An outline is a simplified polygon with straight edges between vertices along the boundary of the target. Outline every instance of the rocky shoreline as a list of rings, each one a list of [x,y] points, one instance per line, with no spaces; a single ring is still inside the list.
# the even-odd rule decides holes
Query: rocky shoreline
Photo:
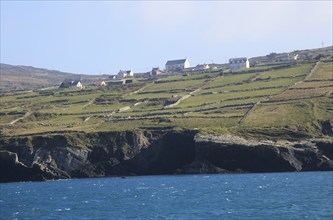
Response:
[[[31,181],[39,181],[57,179],[82,178],[117,176],[142,175],[185,174],[217,173],[293,172],[298,171],[333,171],[333,138],[329,137],[314,139],[309,139],[297,142],[286,141],[250,140],[239,137],[227,135],[216,136],[210,135],[202,135],[195,131],[181,131],[163,130],[157,131],[139,130],[137,131],[111,132],[98,132],[94,133],[74,132],[37,135],[33,136],[14,136],[10,137],[4,136],[0,141],[1,176],[0,182]]]

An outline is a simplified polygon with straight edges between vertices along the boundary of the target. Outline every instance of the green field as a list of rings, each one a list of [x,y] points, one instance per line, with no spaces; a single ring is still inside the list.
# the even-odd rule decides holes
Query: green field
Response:
[[[248,70],[236,71],[202,72],[184,76],[180,75],[165,76],[153,80],[137,79],[132,84],[122,85],[101,88],[92,86],[79,90],[62,91],[57,89],[11,92],[5,92],[1,93],[0,127],[5,135],[33,134],[46,132],[65,131],[81,131],[90,132],[123,130],[165,128],[172,129],[196,129],[204,133],[234,133],[239,134],[250,133],[254,136],[272,136],[277,135],[282,136],[285,130],[301,133],[310,137],[322,136],[321,125],[327,121],[333,124],[333,63],[327,61],[317,63],[311,62],[273,69],[267,65]]]

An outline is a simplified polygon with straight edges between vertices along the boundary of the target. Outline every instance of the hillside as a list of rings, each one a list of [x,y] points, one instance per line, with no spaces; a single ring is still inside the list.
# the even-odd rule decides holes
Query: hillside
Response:
[[[52,179],[136,175],[215,173],[315,171],[333,170],[332,138],[333,110],[333,58],[312,62],[303,62],[264,66],[234,71],[203,72],[191,75],[177,75],[158,78],[140,78],[130,84],[105,87],[86,87],[81,90],[64,90],[52,89],[5,92],[1,94],[0,126],[1,130],[0,147],[1,174],[0,182],[21,181],[38,181]]]
[[[325,59],[321,61],[283,64],[272,66],[265,66],[235,71],[226,71],[204,72],[188,76],[176,75],[159,78],[138,78],[132,84],[120,85],[115,85],[108,87],[86,87],[82,90],[68,91],[63,91],[55,89],[30,91],[10,92],[3,93],[1,99],[1,128],[6,135],[32,134],[36,133],[62,131],[82,131],[86,132],[165,128],[178,129],[197,129],[204,133],[230,133],[245,136],[259,136],[273,138],[282,138],[315,137],[326,135],[332,135],[333,113],[332,95],[333,90],[332,59]]]
[[[107,78],[107,76],[86,75],[82,75],[62,72],[54,70],[50,70],[41,68],[37,68],[28,66],[18,66],[6,64],[0,64],[1,79],[0,80],[0,91],[21,90],[26,90],[44,88],[55,86],[59,86],[61,82],[65,79],[76,79],[82,77],[82,80],[86,83],[95,82],[100,79]]]
[[[307,61],[261,66],[248,69],[198,72],[194,74],[170,75],[154,78],[137,78],[130,84],[101,87],[87,86],[83,89],[48,89],[1,92],[0,113],[0,168],[1,174],[0,182],[21,181],[38,181],[52,179],[136,175],[215,173],[309,171],[333,170],[333,128],[333,58],[322,58],[317,61]]]
[[[263,56],[253,57],[249,59],[251,64],[251,66],[272,65],[280,63],[286,61],[286,59],[293,59],[293,56],[297,55],[297,59],[301,61],[315,61],[321,59],[319,58],[328,57],[332,57],[333,55],[333,46],[328,46],[330,47],[317,48],[315,49],[297,50],[289,52],[281,53],[271,53],[265,56]]]

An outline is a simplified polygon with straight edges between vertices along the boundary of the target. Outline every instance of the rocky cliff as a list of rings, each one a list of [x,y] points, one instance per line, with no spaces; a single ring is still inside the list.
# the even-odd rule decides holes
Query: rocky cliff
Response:
[[[279,172],[333,170],[333,139],[312,139],[299,142],[280,141],[276,142],[264,140],[264,141],[246,140],[242,138],[233,136],[203,136],[197,135],[195,138],[195,160],[190,164],[181,169],[183,173],[196,173],[199,171],[203,173],[208,172],[212,173],[235,172]]]
[[[51,179],[136,175],[213,173],[248,172],[271,172],[300,171],[333,170],[333,139],[314,139],[298,142],[278,141],[280,142],[247,140],[233,136],[203,136],[194,131],[129,131],[127,132],[105,132],[87,133],[79,132],[56,134],[48,134],[33,136],[2,137],[0,141],[1,177],[0,182],[21,181],[38,181]]]

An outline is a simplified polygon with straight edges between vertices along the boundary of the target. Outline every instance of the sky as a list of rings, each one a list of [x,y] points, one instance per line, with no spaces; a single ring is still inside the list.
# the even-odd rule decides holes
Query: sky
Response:
[[[7,1],[1,0],[1,63],[31,66],[82,74],[116,74],[120,69],[124,70],[131,69],[136,73],[150,71],[152,67],[164,68],[167,60],[181,59],[188,58],[191,66],[206,63],[226,63],[230,57],[250,57],[266,55],[272,52],[289,52],[294,50],[318,48],[332,45],[333,31],[332,0],[324,1],[169,1]]]

